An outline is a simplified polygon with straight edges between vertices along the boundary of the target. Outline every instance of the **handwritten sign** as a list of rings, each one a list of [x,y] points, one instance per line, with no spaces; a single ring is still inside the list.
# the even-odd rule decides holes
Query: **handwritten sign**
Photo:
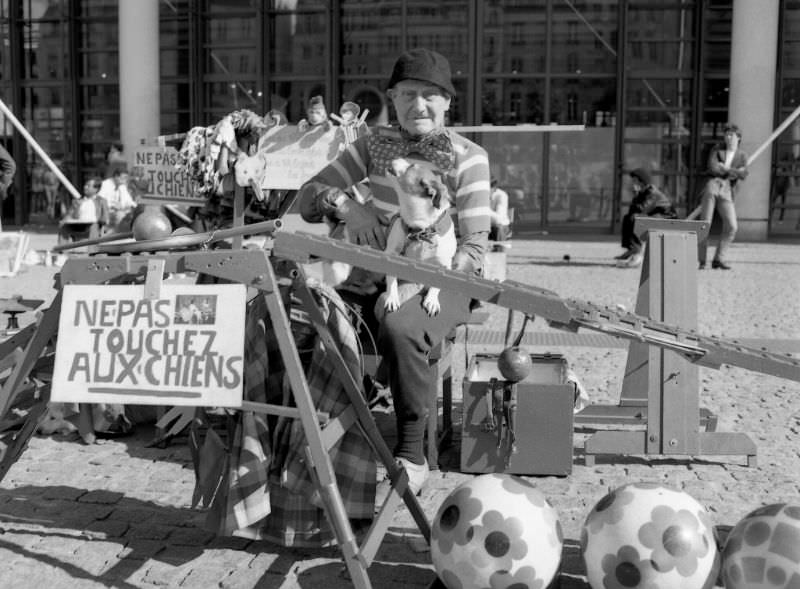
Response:
[[[345,138],[342,129],[337,126],[318,125],[301,132],[296,125],[287,125],[279,127],[273,127],[260,139],[258,150],[266,156],[267,167],[262,189],[297,189],[338,155]]]
[[[133,153],[133,164],[131,172],[131,179],[142,192],[139,198],[141,202],[149,204],[201,204],[205,203],[205,198],[195,196],[192,191],[188,176],[183,169],[179,169],[175,167],[178,161],[179,153],[174,147],[155,147],[141,146]]]
[[[144,286],[116,285],[98,287],[93,285],[68,285],[64,286],[52,387],[52,402],[71,402],[241,407],[244,369],[244,332],[246,287],[241,284],[217,285],[174,285],[162,284],[159,298],[144,298]]]

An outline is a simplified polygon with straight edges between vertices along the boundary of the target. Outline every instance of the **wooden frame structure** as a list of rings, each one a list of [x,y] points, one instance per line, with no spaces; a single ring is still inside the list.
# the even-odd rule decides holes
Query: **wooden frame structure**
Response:
[[[166,252],[137,256],[93,256],[68,260],[61,271],[61,285],[84,284],[128,283],[136,277],[145,276],[144,289],[157,288],[164,272],[197,272],[255,287],[264,294],[295,402],[296,408],[250,402],[243,403],[242,410],[276,414],[300,419],[308,442],[305,457],[352,582],[359,589],[370,589],[368,570],[387,531],[393,515],[403,500],[426,542],[430,542],[430,525],[413,492],[409,490],[407,473],[395,461],[373,419],[357,379],[350,373],[327,326],[322,312],[307,285],[301,268],[294,267],[294,287],[327,351],[350,402],[350,407],[334,418],[318,414],[314,406],[310,391],[292,335],[289,319],[281,298],[278,282],[267,250],[235,250]],[[350,427],[358,427],[389,475],[394,492],[389,495],[360,544],[355,536],[344,506],[328,451]],[[0,351],[8,353],[25,344],[24,354],[15,356],[16,364],[0,391],[0,417],[6,415],[19,392],[26,386],[27,378],[35,364],[57,333],[62,297],[60,290],[50,307],[45,311],[39,323],[0,345]],[[0,481],[23,452],[47,406],[49,389],[32,409],[0,460]]]
[[[633,340],[629,347],[619,403],[615,405],[590,405],[575,416],[575,424],[604,424],[633,426],[637,429],[597,431],[585,442],[585,461],[593,465],[596,454],[636,455],[732,455],[745,456],[750,467],[756,464],[756,445],[746,434],[716,432],[716,416],[700,407],[698,366],[677,351],[652,346]],[[698,247],[704,247],[709,228],[706,222],[637,217],[635,230],[645,236],[646,246],[635,310],[636,314],[675,325],[689,332],[697,329],[697,288]]]
[[[297,408],[248,403],[242,409],[286,415],[300,419],[308,441],[306,457],[352,581],[358,589],[371,588],[368,570],[386,533],[392,515],[403,500],[425,540],[430,542],[430,525],[408,483],[407,473],[396,464],[373,420],[359,384],[344,363],[298,265],[294,269],[297,292],[330,355],[352,406],[330,422],[316,412],[293,339],[271,258],[301,265],[318,256],[442,288],[456,289],[472,297],[531,315],[539,315],[558,327],[575,330],[581,327],[632,340],[635,344],[629,362],[625,403],[612,407],[615,423],[628,419],[626,406],[632,405],[635,417],[648,428],[646,432],[609,432],[590,443],[589,454],[613,453],[682,454],[744,454],[753,459],[756,449],[743,433],[698,433],[698,391],[692,374],[698,365],[717,367],[725,363],[800,382],[800,361],[718,338],[702,336],[692,330],[653,318],[572,300],[566,301],[550,291],[512,281],[496,282],[325,237],[276,231],[271,252],[251,249],[171,251],[167,246],[177,238],[136,243],[136,252],[145,252],[151,244],[153,253],[117,256],[97,255],[69,260],[61,270],[60,285],[126,283],[145,274],[145,288],[157,286],[164,272],[196,272],[249,285],[264,293]],[[345,511],[327,450],[353,424],[362,429],[368,443],[387,469],[393,489],[361,543],[357,542]],[[665,308],[662,317],[689,325],[696,317],[696,311],[684,312],[670,302],[675,296],[685,303],[696,288],[696,279],[689,274],[687,265],[695,256],[697,244],[694,231],[649,230],[647,263],[643,269],[637,312]],[[15,354],[13,369],[0,390],[0,419],[7,414],[17,394],[28,386],[27,377],[57,331],[62,295],[60,291],[39,321],[0,345],[0,353],[5,357],[24,345],[24,352]],[[0,481],[22,453],[47,405],[47,396],[34,406],[0,459]],[[241,233],[252,233],[252,229],[240,228]],[[645,390],[632,385],[646,383]]]
[[[587,445],[587,462],[591,463],[597,454],[698,455],[745,455],[749,464],[755,464],[755,446],[746,434],[708,431],[698,432],[701,422],[711,431],[717,426],[714,416],[699,407],[697,366],[716,368],[727,364],[800,382],[800,361],[789,356],[750,348],[736,341],[696,333],[697,265],[698,235],[708,231],[706,223],[650,219],[638,228],[647,232],[648,250],[642,272],[636,313],[561,298],[553,292],[512,281],[499,282],[474,277],[318,236],[278,233],[275,242],[276,253],[304,263],[315,257],[344,262],[376,272],[392,273],[404,279],[459,291],[477,299],[544,318],[553,326],[574,331],[582,327],[632,341],[620,405],[591,406],[576,416],[576,423],[632,425],[645,430],[599,432]]]

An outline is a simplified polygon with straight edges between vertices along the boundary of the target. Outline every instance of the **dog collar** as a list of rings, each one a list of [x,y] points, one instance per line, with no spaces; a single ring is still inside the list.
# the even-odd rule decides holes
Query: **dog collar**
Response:
[[[445,235],[453,225],[452,217],[446,209],[440,216],[435,223],[425,228],[413,228],[407,225],[404,220],[399,219],[407,235],[407,239],[411,241],[423,241],[432,242],[435,235]]]

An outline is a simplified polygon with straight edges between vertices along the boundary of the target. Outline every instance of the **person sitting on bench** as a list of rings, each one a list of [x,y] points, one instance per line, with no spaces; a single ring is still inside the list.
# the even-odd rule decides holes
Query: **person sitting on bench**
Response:
[[[635,216],[648,216],[675,219],[677,215],[674,205],[668,196],[653,185],[649,171],[643,168],[637,168],[630,172],[634,196],[627,213],[622,220],[621,246],[627,250],[615,258],[619,267],[637,267],[641,265],[643,260],[643,243],[634,231]]]
[[[58,244],[96,238],[100,236],[102,222],[105,209],[102,199],[98,194],[101,184],[101,179],[94,177],[87,180],[84,186],[84,195],[80,198],[74,198],[66,214],[61,220],[58,237]]]

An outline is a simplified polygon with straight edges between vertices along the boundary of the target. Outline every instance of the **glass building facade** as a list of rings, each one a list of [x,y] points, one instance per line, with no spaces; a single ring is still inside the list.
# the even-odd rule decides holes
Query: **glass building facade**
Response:
[[[385,99],[385,82],[399,52],[424,45],[450,58],[457,92],[449,114],[449,125],[469,127],[468,135],[489,150],[493,174],[512,197],[518,226],[534,230],[615,231],[631,197],[625,171],[646,165],[685,215],[696,206],[708,148],[719,140],[728,116],[733,0],[163,0],[159,5],[160,103],[158,107],[162,135],[184,132],[197,125],[211,125],[233,110],[282,110],[292,123],[302,119],[308,98],[321,94],[329,106],[351,99],[370,111],[369,124],[391,122],[393,115]],[[119,31],[118,4],[115,0],[0,0],[0,96],[77,187],[87,175],[101,172],[108,145],[120,139]],[[777,138],[773,155],[769,234],[794,232],[800,209],[800,125],[794,123]],[[795,111],[800,101],[800,0],[781,0],[774,113],[774,127]],[[22,224],[41,212],[33,195],[43,163],[9,122],[0,118],[0,140],[21,164],[14,195],[3,204],[4,223]],[[495,132],[491,127],[523,124],[551,125],[547,131]]]

